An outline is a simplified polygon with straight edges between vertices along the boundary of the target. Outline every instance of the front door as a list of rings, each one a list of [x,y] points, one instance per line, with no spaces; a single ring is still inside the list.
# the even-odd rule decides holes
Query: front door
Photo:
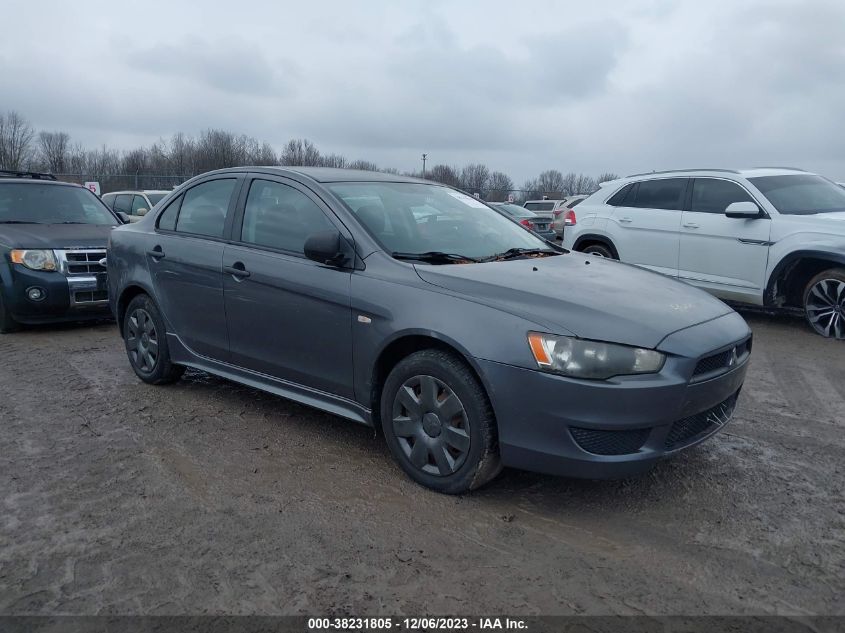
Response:
[[[689,205],[682,216],[680,239],[679,277],[683,280],[705,288],[725,297],[748,301],[755,297],[761,300],[766,280],[771,222],[764,214],[755,219],[728,218],[725,214],[726,207],[733,202],[752,201],[759,205],[748,192],[736,182],[718,178],[696,178],[693,182]]]
[[[301,385],[349,398],[353,397],[350,289],[350,271],[320,264],[304,257],[303,248],[307,237],[321,231],[340,229],[328,207],[311,192],[297,183],[283,179],[264,177],[252,180],[233,231],[233,244],[226,245],[223,257],[223,284],[232,363],[245,368]]]

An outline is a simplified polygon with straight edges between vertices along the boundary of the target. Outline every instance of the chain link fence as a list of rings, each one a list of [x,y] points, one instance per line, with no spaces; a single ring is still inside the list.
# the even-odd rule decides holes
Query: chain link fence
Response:
[[[87,182],[99,182],[101,194],[117,191],[128,190],[170,190],[187,180],[188,176],[142,174],[113,174],[107,175],[85,174],[62,174],[54,174],[58,180],[80,184]]]

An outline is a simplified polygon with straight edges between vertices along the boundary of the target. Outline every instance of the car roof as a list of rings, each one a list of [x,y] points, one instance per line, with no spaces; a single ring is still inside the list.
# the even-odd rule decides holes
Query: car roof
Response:
[[[0,184],[12,183],[36,185],[65,186],[84,188],[83,186],[76,183],[52,180],[27,178],[8,178],[4,177],[0,179]]]
[[[681,176],[684,177],[693,177],[697,175],[720,175],[731,174],[741,176],[745,178],[764,176],[795,175],[796,174],[813,174],[800,168],[780,167],[756,167],[754,168],[737,169],[717,168],[697,168],[670,170],[656,171],[633,174],[612,182],[618,182],[636,178],[637,179],[650,176],[661,177]]]
[[[536,199],[534,200],[527,200],[524,204],[531,203],[547,203],[564,202],[564,199]]]
[[[122,190],[120,191],[112,191],[102,195],[128,194],[169,194],[173,190]]]
[[[441,185],[441,183],[408,176],[382,172],[336,168],[288,166],[245,166],[212,171],[207,174],[221,173],[254,172],[287,176],[295,176],[304,177],[319,183],[348,182],[402,182]]]

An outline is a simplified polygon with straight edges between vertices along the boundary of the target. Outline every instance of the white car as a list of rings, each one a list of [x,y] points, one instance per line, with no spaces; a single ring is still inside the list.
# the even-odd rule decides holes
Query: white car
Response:
[[[815,331],[830,338],[845,339],[845,189],[819,175],[796,169],[762,168],[745,170],[709,169],[656,172],[637,175],[609,182],[577,207],[564,234],[564,247],[645,267],[700,287],[726,300],[773,307],[800,308]]]
[[[171,191],[159,190],[143,190],[139,191],[117,191],[104,194],[101,198],[104,203],[116,213],[122,213],[128,216],[129,222],[137,222],[156,204],[167,195]]]

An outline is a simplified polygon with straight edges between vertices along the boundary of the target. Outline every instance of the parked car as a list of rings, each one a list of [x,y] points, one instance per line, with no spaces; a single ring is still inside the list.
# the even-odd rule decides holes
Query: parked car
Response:
[[[524,226],[530,229],[545,239],[550,240],[554,240],[556,236],[554,232],[551,228],[551,224],[548,218],[539,216],[533,212],[518,205],[510,203],[491,203],[492,206],[503,211],[516,220]]]
[[[555,216],[555,212],[565,209],[565,200],[554,200],[545,199],[541,200],[532,200],[526,201],[522,206],[542,217],[546,217],[551,221],[553,221]]]
[[[565,198],[563,207],[554,211],[554,219],[552,224],[552,228],[556,237],[563,238],[564,230],[567,225],[574,225],[576,221],[576,215],[574,211],[574,207],[587,198],[590,194],[581,194],[579,195],[569,196]]]
[[[121,222],[92,192],[81,186],[57,181],[51,175],[28,172],[0,172],[0,333],[12,332],[24,324],[79,320],[109,316],[105,265],[106,245],[110,231]]]
[[[142,191],[120,191],[107,193],[102,196],[103,202],[111,209],[116,212],[125,214],[128,218],[129,222],[137,222],[142,217],[170,192],[169,191],[159,190],[144,190]]]
[[[700,169],[641,174],[611,182],[579,205],[577,224],[567,228],[563,242],[567,248],[635,264],[696,285],[724,299],[758,305],[802,310],[813,329],[823,336],[845,340],[845,190],[819,175],[795,169],[760,169],[738,170]]]
[[[186,366],[197,368],[381,429],[393,456],[414,481],[444,493],[461,493],[490,481],[503,466],[589,478],[630,476],[714,434],[730,419],[745,377],[752,339],[746,322],[727,305],[697,289],[660,275],[556,248],[473,197],[441,184],[390,174],[326,168],[241,167],[210,172],[184,183],[138,222],[112,231],[108,260],[110,297],[131,366],[140,379],[153,385],[177,381]]]

